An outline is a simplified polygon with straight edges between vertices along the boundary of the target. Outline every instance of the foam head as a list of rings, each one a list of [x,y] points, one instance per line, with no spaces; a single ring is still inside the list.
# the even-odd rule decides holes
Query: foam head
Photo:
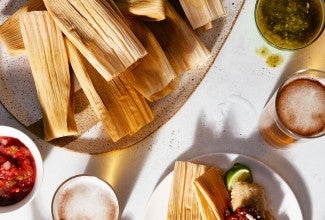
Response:
[[[299,78],[292,81],[285,85],[278,93],[276,103],[276,107],[279,118],[284,125],[286,127],[291,131],[301,136],[308,137],[322,136],[325,132],[325,88],[324,84],[320,81],[310,78]]]
[[[92,176],[78,176],[68,180],[61,185],[55,194],[52,203],[52,214],[54,219],[57,220],[66,219],[64,220],[81,219],[87,220],[94,219],[113,220],[118,219],[119,212],[119,208],[118,201],[114,192],[108,184],[102,180]]]

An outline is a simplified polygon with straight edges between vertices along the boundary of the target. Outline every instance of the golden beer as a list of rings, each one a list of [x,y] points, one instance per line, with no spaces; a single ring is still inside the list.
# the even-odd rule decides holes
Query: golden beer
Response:
[[[306,138],[314,138],[319,137],[325,134],[325,73],[317,70],[303,70],[294,74],[286,80],[266,105],[260,117],[259,124],[259,131],[263,138],[272,146],[279,148],[284,148],[297,141]]]
[[[68,179],[61,184],[55,193],[53,198],[51,207],[53,220],[74,219],[78,220],[85,219],[102,219],[117,220],[119,216],[119,204],[115,193],[108,183],[98,177],[83,175],[78,175]]]

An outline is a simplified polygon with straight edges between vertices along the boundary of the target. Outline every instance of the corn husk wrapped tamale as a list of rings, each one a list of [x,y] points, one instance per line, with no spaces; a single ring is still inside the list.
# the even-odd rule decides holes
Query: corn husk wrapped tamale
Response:
[[[0,39],[6,48],[9,54],[12,55],[20,55],[24,53],[25,51],[23,40],[21,34],[19,22],[19,19],[20,15],[26,12],[35,11],[45,10],[45,6],[43,2],[43,0],[31,0],[27,2],[12,15],[0,26]]]
[[[195,179],[193,183],[200,209],[201,215],[203,220],[224,220],[224,215],[230,203],[230,197],[227,189],[224,183],[223,176],[223,171],[215,167],[213,167],[204,172],[199,178]]]
[[[73,114],[73,104],[72,99],[73,95],[67,53],[62,32],[57,27],[48,13],[40,12],[28,12],[20,15],[20,23],[21,31],[27,55],[31,68],[36,87],[38,98],[43,115],[44,132],[45,140],[50,140],[61,137],[76,134],[77,130]]]
[[[181,18],[173,8],[170,3],[166,2],[166,19],[162,21],[154,22],[148,22],[146,23],[157,39],[165,53],[169,61],[177,74],[179,75],[193,68],[197,65],[201,63],[206,61],[210,54],[208,50],[202,42],[194,32],[192,28]]]
[[[122,74],[123,80],[127,80],[133,85],[135,89],[139,92],[146,98],[151,101],[162,98],[169,93],[173,91],[171,83],[177,76],[169,62],[164,52],[155,38],[148,28],[144,26],[142,22],[136,21],[132,21],[130,26],[132,30],[144,46],[148,53],[139,63],[135,68]]]
[[[138,131],[153,120],[153,114],[145,99],[138,93],[134,90],[132,86],[124,83],[117,76],[110,81],[106,81],[81,54],[68,39],[66,42],[68,47],[70,63],[78,80],[92,107],[97,116],[101,121],[107,132],[113,141],[117,141],[122,138],[128,135],[132,135]]]
[[[161,91],[154,94],[150,97],[149,101],[153,101],[161,99],[166,96],[172,93],[178,88],[179,84],[179,78],[177,78],[175,79],[169,83],[166,87],[164,87]]]
[[[167,0],[150,0],[152,1],[144,0],[114,0],[114,1],[117,5],[124,15],[132,17],[137,17],[142,19],[149,20],[159,21],[165,19],[165,1]]]
[[[203,27],[206,29],[212,28],[212,24],[211,22],[217,19],[226,15],[226,12],[221,0],[180,0],[180,3],[186,16],[190,23],[193,29],[197,29]]]
[[[176,161],[174,167],[174,171],[171,191],[169,199],[168,208],[168,220],[173,220],[190,219],[201,220],[202,218],[200,213],[199,206],[198,201],[197,203],[196,193],[193,187],[193,181],[204,173],[209,167],[204,165],[196,164],[189,162]]]
[[[142,45],[132,32],[122,16],[116,10],[116,8],[111,6],[112,2],[108,2],[105,0],[90,0],[86,1],[80,0],[44,0],[45,5],[55,22],[72,43],[106,80],[111,79],[135,64],[140,58],[144,57],[147,53]]]

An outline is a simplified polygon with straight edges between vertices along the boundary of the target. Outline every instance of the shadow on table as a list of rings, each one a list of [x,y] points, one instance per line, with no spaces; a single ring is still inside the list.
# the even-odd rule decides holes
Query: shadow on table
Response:
[[[320,37],[313,43],[309,46],[305,48],[294,51],[286,65],[281,75],[270,94],[269,100],[278,88],[288,76],[294,73],[299,70],[308,69],[316,69],[320,70],[325,71],[325,63],[323,62],[325,57],[325,32],[324,30]],[[307,186],[303,183],[305,182],[295,167],[287,160],[281,156],[281,150],[272,150],[266,149],[268,155],[275,159],[270,165],[275,164],[282,164],[277,167],[284,167],[285,169],[275,171],[288,183],[297,198],[302,210],[303,215],[303,219],[313,219],[312,211],[311,206],[311,200],[309,196]],[[290,174],[290,178],[286,179],[286,174]],[[263,146],[267,146],[267,144],[263,142]],[[278,219],[285,219],[287,218],[280,216],[282,217]]]
[[[307,47],[294,51],[286,65],[283,72],[282,71],[281,76],[275,86],[271,94],[269,95],[271,96],[288,76],[293,73],[294,73],[299,70],[306,69],[316,69],[325,71],[325,64],[324,60],[325,56],[325,31],[323,31],[323,32],[317,40],[313,43]]]
[[[281,154],[282,150],[278,150],[271,147],[266,144],[257,131],[254,132],[247,137],[238,137],[231,133],[232,124],[228,118],[224,124],[223,131],[216,134],[213,123],[209,124],[205,121],[203,115],[198,122],[197,125],[195,140],[189,149],[174,160],[187,161],[201,155],[215,153],[233,153],[245,155],[261,161],[272,168],[274,167],[281,167],[281,170],[275,170],[287,183],[295,194],[300,205],[303,215],[303,219],[312,219],[311,206],[311,201],[308,194],[308,190],[298,170],[286,159]],[[277,220],[289,220],[285,213],[280,213],[281,207],[281,202],[279,202],[273,211],[271,212],[277,215]],[[158,184],[172,171],[174,164],[173,162],[165,171],[158,182]],[[283,200],[278,198],[284,196],[284,192],[280,192],[276,195],[271,195],[279,201]],[[273,161],[269,164],[265,163],[263,160]],[[261,146],[258,148],[252,148],[252,146]],[[273,182],[277,180],[269,180]]]
[[[112,186],[116,193],[119,200],[120,210],[121,215],[127,203],[134,186],[136,182],[142,167],[145,162],[150,151],[150,143],[147,142],[151,138],[147,138],[144,145],[143,141],[139,144],[125,149],[92,156],[89,161],[86,168],[85,173],[97,176],[105,180]],[[127,218],[127,213],[124,213],[125,217],[122,219],[124,220],[133,219],[128,217]],[[136,150],[133,148],[138,148]]]

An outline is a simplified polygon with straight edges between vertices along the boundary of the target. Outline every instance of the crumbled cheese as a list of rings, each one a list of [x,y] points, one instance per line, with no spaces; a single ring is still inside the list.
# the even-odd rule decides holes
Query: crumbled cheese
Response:
[[[5,170],[9,170],[11,168],[11,164],[10,161],[6,161],[6,162],[2,164],[2,166]]]
[[[248,214],[246,214],[247,219],[252,220],[256,220],[252,215]]]

